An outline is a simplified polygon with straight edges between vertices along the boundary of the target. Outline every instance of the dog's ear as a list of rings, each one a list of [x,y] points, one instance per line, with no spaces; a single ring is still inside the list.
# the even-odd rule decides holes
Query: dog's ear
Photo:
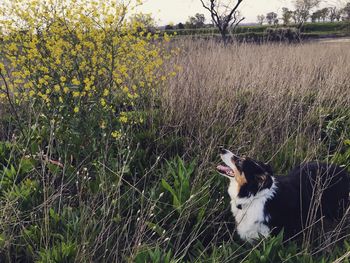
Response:
[[[235,161],[235,163],[234,163],[238,170],[241,171],[242,171],[243,167],[243,163],[244,159],[240,158],[236,158]]]
[[[265,188],[266,186],[270,185],[272,180],[271,178],[271,174],[270,174],[266,172],[267,173],[260,174],[256,176],[256,182],[257,182],[259,187],[261,188]]]
[[[270,175],[273,175],[273,170],[271,165],[267,163],[263,163],[265,164],[265,168],[266,172]]]

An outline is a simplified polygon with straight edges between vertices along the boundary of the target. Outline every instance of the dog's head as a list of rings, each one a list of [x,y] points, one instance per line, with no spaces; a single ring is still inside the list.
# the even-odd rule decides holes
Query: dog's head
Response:
[[[237,192],[239,197],[247,197],[255,194],[263,189],[270,188],[273,182],[272,177],[273,174],[271,166],[262,162],[257,161],[247,157],[241,157],[237,156],[228,150],[220,147],[220,156],[225,165],[218,165],[217,170],[220,174],[230,179],[231,180],[235,180],[238,187]]]

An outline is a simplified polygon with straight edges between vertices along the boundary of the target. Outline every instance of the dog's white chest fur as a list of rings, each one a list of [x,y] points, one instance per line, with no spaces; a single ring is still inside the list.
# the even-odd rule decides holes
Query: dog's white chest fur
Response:
[[[230,184],[228,190],[231,200],[231,209],[236,221],[237,232],[242,239],[251,242],[261,236],[267,237],[270,233],[270,229],[265,223],[269,221],[269,215],[265,214],[264,209],[267,200],[273,197],[275,192],[276,186],[274,182],[271,188],[260,191],[255,196],[251,196],[247,198],[238,198],[238,187],[237,183],[235,179],[231,179]],[[241,209],[237,208],[239,205]]]

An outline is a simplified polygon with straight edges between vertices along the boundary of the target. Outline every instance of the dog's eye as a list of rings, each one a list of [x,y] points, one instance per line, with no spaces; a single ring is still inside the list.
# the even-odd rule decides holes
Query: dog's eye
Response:
[[[244,162],[240,159],[237,159],[235,163],[235,165],[239,168],[241,168],[243,163]]]

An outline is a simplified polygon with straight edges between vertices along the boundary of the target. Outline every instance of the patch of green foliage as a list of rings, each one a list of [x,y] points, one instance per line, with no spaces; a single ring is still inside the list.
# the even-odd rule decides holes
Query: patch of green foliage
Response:
[[[350,26],[349,22],[341,21],[342,22],[305,23],[301,30],[301,37],[307,38],[328,37],[334,37],[345,36],[349,35],[350,30]],[[266,31],[270,28],[278,28],[289,27],[293,28],[297,26],[293,24],[289,25],[279,25],[275,26],[269,25],[261,25],[245,26],[247,25],[238,26],[232,34],[239,40],[247,40],[262,41],[264,36],[266,38]],[[170,30],[165,30],[169,34],[174,34],[175,31],[178,36],[194,35],[198,36],[219,35],[219,31],[214,26],[209,28],[188,29]]]

